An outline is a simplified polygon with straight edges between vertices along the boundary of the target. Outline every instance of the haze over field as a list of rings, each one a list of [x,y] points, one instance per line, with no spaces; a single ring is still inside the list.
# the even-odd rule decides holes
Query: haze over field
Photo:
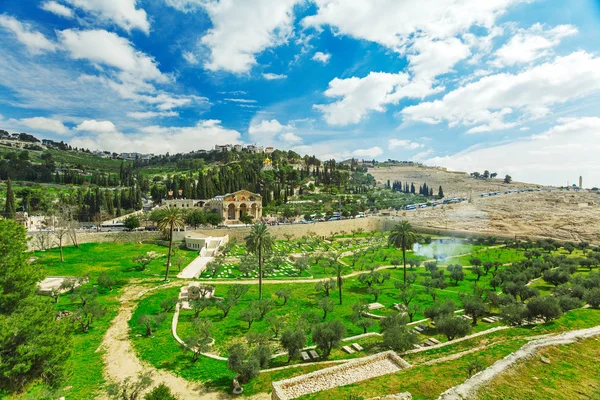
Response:
[[[595,0],[501,0],[351,1],[329,0],[166,0],[108,0],[5,0],[0,7],[0,35],[3,56],[0,60],[0,129],[70,142],[73,146],[121,152],[178,153],[228,143],[255,143],[338,160],[349,158],[414,160],[464,171],[489,169],[522,181],[558,185],[576,182],[581,174],[587,187],[600,186],[600,163],[596,162],[600,143],[600,62],[596,39],[600,34],[600,7]]]

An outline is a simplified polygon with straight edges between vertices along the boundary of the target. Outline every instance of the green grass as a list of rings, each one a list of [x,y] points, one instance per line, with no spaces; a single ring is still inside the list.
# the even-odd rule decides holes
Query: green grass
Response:
[[[89,169],[93,169],[108,172],[118,173],[122,161],[120,160],[106,159],[95,156],[91,154],[71,151],[47,150],[51,155],[54,161],[60,164],[66,164],[74,166],[80,165]]]
[[[36,263],[45,270],[47,276],[83,276],[89,274],[92,281],[102,272],[108,272],[117,280],[136,278],[156,278],[164,276],[166,259],[169,248],[151,244],[129,243],[114,243],[93,243],[81,244],[79,248],[72,246],[64,247],[63,250],[65,262],[61,262],[58,248],[42,251],[32,252],[31,256],[37,258]],[[151,262],[145,271],[136,271],[136,265],[132,260],[136,257],[147,253],[152,252],[159,253],[163,256]],[[193,251],[179,250],[179,254],[184,256],[190,263],[198,254]],[[179,271],[175,268],[171,268],[170,276],[176,276]]]
[[[220,361],[205,357],[201,357],[196,363],[192,363],[191,354],[182,350],[172,336],[170,328],[173,314],[169,313],[167,320],[155,331],[153,337],[145,337],[141,335],[145,332],[137,323],[140,316],[146,314],[155,315],[161,311],[159,305],[161,301],[178,295],[179,288],[171,288],[166,290],[162,290],[141,300],[134,312],[129,324],[131,328],[131,339],[135,350],[141,359],[149,362],[156,367],[169,370],[188,380],[202,382],[212,388],[218,388],[224,390],[228,388],[234,376],[232,372],[227,369],[226,362]]]
[[[351,395],[359,395],[366,398],[407,391],[411,393],[414,399],[429,399],[436,398],[444,391],[455,385],[462,383],[467,377],[467,365],[474,360],[479,360],[486,368],[498,360],[517,350],[528,341],[530,336],[548,333],[555,333],[567,330],[586,328],[598,325],[600,321],[600,311],[587,309],[580,309],[569,312],[559,319],[551,323],[533,327],[513,328],[452,345],[405,357],[414,367],[394,374],[387,375],[358,383],[333,389],[315,394],[301,397],[301,399],[344,399]],[[451,361],[447,361],[431,365],[423,365],[422,362],[467,350],[478,346],[484,346],[483,350],[468,354]],[[488,399],[496,398],[521,399],[519,391],[506,393],[514,393],[518,397],[503,397],[497,395],[505,392],[501,391],[495,392],[496,396],[484,397]],[[568,387],[572,387],[579,377],[572,377]],[[586,375],[593,377],[593,366]],[[536,397],[536,399],[555,398],[551,396]],[[530,381],[523,380],[520,385],[524,385]],[[590,350],[595,353],[597,346]]]
[[[540,350],[538,354],[551,360],[550,366],[540,362],[538,356],[522,362],[498,377],[490,384],[486,385],[486,389],[479,396],[479,400],[506,399],[533,400],[554,399],[572,400],[577,399],[595,399],[600,398],[600,366],[597,362],[600,358],[600,341],[596,339],[590,339],[573,344],[551,347]]]

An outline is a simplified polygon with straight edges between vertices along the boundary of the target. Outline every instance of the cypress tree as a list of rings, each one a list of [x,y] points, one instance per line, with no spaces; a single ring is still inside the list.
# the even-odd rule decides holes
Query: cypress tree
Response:
[[[10,177],[8,177],[7,184],[6,202],[5,207],[5,217],[8,219],[14,219],[15,215],[15,202],[14,193],[12,187],[12,183]]]

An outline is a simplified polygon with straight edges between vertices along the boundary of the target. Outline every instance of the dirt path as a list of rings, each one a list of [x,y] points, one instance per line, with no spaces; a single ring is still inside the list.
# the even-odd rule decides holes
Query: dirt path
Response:
[[[159,370],[138,358],[133,349],[129,337],[129,329],[128,322],[131,318],[137,301],[148,292],[156,289],[180,285],[179,281],[168,284],[151,288],[137,285],[126,287],[123,294],[119,300],[121,304],[119,311],[106,333],[99,349],[105,352],[103,357],[105,364],[104,375],[108,382],[120,382],[128,377],[134,377],[142,371],[149,371],[153,372],[154,386],[163,383],[169,387],[173,393],[181,399],[204,399],[208,400],[229,398],[224,393],[210,392],[201,384],[189,382],[164,370]],[[99,399],[104,400],[107,396],[100,396]]]

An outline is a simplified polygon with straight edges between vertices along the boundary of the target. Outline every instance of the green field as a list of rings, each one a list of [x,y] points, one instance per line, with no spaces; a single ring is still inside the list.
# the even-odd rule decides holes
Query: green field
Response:
[[[119,281],[135,278],[144,279],[154,279],[160,277],[164,277],[166,258],[168,251],[167,247],[150,244],[130,243],[90,243],[82,244],[77,248],[73,246],[64,247],[63,250],[65,262],[61,262],[58,248],[43,251],[36,251],[32,253],[32,257],[37,258],[35,262],[43,268],[48,276],[75,276],[79,277],[87,275],[95,279],[101,272],[108,272]],[[160,253],[160,257],[151,262],[145,271],[138,271],[132,259],[149,252]],[[180,250],[178,254],[185,258],[189,264],[197,255],[196,251]],[[174,278],[178,273],[177,268],[171,268],[169,276]]]

